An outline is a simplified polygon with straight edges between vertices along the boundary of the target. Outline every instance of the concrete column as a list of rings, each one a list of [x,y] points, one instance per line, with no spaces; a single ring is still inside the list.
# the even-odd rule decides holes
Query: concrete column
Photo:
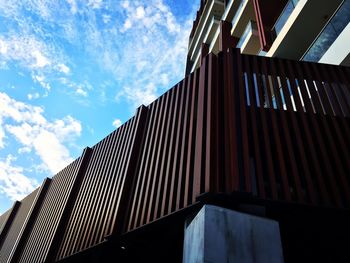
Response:
[[[195,217],[185,228],[183,263],[227,263],[231,262],[240,263],[261,263],[265,262],[270,263],[283,263],[283,255],[278,222],[272,220],[246,214],[210,205],[205,205]]]

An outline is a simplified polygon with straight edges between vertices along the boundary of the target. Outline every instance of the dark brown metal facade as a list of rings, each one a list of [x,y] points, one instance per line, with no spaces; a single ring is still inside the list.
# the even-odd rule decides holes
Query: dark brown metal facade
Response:
[[[1,243],[0,256],[0,263],[6,263],[10,256],[12,251],[15,247],[18,237],[20,237],[22,229],[26,222],[28,214],[29,214],[38,192],[38,189],[34,191],[22,200],[19,205],[18,210],[16,214],[13,218],[10,227]]]
[[[132,191],[131,186],[132,181],[138,156],[137,148],[141,143],[143,128],[147,111],[147,107],[140,107],[137,112],[136,116],[131,119],[92,148],[92,155],[87,169],[73,209],[68,222],[60,248],[57,255],[57,259],[65,257],[95,245],[103,241],[106,236],[118,231],[122,224],[129,195]]]
[[[141,106],[134,117],[93,147],[84,151],[83,155],[62,171],[53,177],[40,209],[31,215],[35,220],[31,229],[25,236],[22,249],[16,250],[11,262],[50,262],[62,259],[103,242],[107,236],[128,232],[197,202],[197,198],[206,193],[226,193],[243,192],[265,200],[329,207],[350,208],[350,72],[349,68],[319,64],[253,56],[240,54],[239,50],[230,49],[217,55],[210,54],[204,58],[201,67],[187,77],[148,106]],[[4,224],[8,217],[9,213],[0,216],[0,223]]]
[[[84,174],[78,173],[83,163],[86,153],[69,165],[56,175],[52,179],[51,183],[36,219],[35,223],[33,226],[25,243],[16,256],[15,254],[14,256],[13,262],[45,262],[50,250],[54,248],[55,244],[53,241],[58,233],[57,231],[63,219],[62,214],[63,216],[65,211],[69,206],[69,196],[72,194],[71,191],[78,179],[78,175],[82,176]]]

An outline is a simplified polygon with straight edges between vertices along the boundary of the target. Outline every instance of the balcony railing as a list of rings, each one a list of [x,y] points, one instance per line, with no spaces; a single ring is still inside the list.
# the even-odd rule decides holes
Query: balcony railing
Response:
[[[286,23],[291,14],[295,8],[299,1],[300,0],[289,0],[286,5],[281,14],[277,20],[273,28],[272,29],[272,33],[273,39],[277,37]]]
[[[310,47],[302,59],[306,61],[318,62],[341,33],[345,27],[349,24],[350,20],[350,1],[346,0],[343,4],[338,10],[337,12],[325,27],[318,37]],[[349,43],[350,45],[350,40]]]

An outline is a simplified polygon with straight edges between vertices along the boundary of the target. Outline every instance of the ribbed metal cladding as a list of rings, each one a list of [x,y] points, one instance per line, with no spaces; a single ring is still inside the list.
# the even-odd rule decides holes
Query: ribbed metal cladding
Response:
[[[112,234],[118,228],[117,224],[121,225],[125,214],[126,204],[132,191],[129,186],[132,182],[133,172],[137,165],[138,150],[141,143],[141,136],[143,132],[143,125],[147,112],[147,107],[140,107],[135,117],[134,117],[93,147],[93,153],[78,195],[73,210],[69,219],[62,243],[58,252],[57,259],[63,258],[90,247],[103,241],[106,236]]]
[[[196,127],[195,122],[198,104],[198,91],[199,71],[196,71],[167,92],[154,102],[148,106],[149,112],[144,140],[144,146],[141,153],[139,166],[135,180],[135,187],[130,208],[130,217],[128,223],[128,231],[186,206],[192,203],[193,197],[193,183],[195,140],[195,136]]]
[[[9,257],[18,237],[20,234],[21,230],[25,223],[30,210],[37,195],[39,189],[37,189],[34,191],[22,200],[18,210],[4,241],[3,242],[0,249],[0,263],[6,263],[9,258]]]
[[[12,247],[11,253],[9,254],[7,262],[17,262],[19,256],[31,230],[33,226],[36,219],[37,215],[41,208],[41,205],[46,195],[46,193],[51,182],[51,178],[46,178],[42,184],[38,189],[38,193],[37,193],[29,211],[28,211],[27,215],[20,232],[19,233]]]
[[[226,152],[225,161],[225,175],[218,190],[227,192],[236,191],[250,192],[264,199],[284,200],[290,202],[349,207],[350,203],[350,155],[349,126],[350,93],[349,68],[335,66],[245,55],[241,55],[237,49],[219,54],[219,58],[225,63],[221,65],[225,79],[223,89],[225,93],[224,107]]]
[[[222,156],[220,149],[223,145],[219,133],[219,125],[221,118],[219,107],[222,93],[218,88],[217,58],[211,53],[205,60],[200,69],[189,75],[175,86],[150,105],[146,131],[139,167],[135,180],[135,186],[131,204],[127,230],[131,230],[176,211],[196,202],[196,198],[203,193],[216,190],[217,184],[215,175],[221,171],[218,161]]]
[[[15,201],[13,205],[4,215],[3,223],[2,223],[0,235],[0,249],[7,236],[7,234],[10,229],[14,219],[21,204],[19,201]]]
[[[21,255],[18,256],[18,262],[28,263],[29,262],[44,262],[52,244],[52,240],[54,239],[58,225],[62,219],[62,215],[67,205],[67,201],[69,197],[80,168],[82,158],[78,158],[57,174],[53,178],[39,213],[22,251]]]
[[[204,193],[222,193],[243,192],[264,199],[325,206],[350,207],[350,68],[245,55],[240,54],[239,50],[231,49],[216,55],[210,54],[204,58],[201,67],[187,77],[147,107],[140,107],[135,116],[92,148],[84,151],[83,155],[53,178],[31,230],[27,233],[17,255],[11,262],[49,262],[67,257],[104,241],[105,236],[127,232],[193,204]],[[12,222],[16,228],[19,202],[12,209],[0,217],[3,226],[0,241],[9,242],[3,233],[12,233]]]
[[[1,234],[1,233],[3,229],[3,228],[5,225],[9,215],[11,211],[12,210],[8,210],[0,216],[0,236]]]

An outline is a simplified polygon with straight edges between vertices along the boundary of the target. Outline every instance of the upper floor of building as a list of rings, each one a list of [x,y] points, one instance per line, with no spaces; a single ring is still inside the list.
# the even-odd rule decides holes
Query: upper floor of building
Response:
[[[211,52],[215,54],[229,47],[240,48],[242,53],[249,54],[325,63],[340,65],[350,65],[350,47],[349,43],[350,37],[350,0],[231,0],[201,0],[200,7],[197,13],[189,39],[186,69],[186,75],[199,67],[204,56]]]

